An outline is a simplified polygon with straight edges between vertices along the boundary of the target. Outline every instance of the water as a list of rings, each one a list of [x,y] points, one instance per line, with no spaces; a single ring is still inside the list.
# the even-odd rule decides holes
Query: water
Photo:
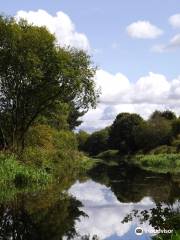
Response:
[[[60,185],[52,186],[45,190],[22,193],[17,194],[11,199],[1,201],[0,208],[0,239],[46,240],[87,239],[93,239],[120,240],[150,240],[155,234],[155,230],[165,229],[169,231],[178,230],[180,225],[180,217],[179,212],[180,204],[179,200],[180,194],[180,185],[179,177],[173,177],[169,175],[162,175],[149,173],[133,167],[121,166],[113,166],[99,165],[86,176],[80,179],[72,180],[66,179]],[[135,234],[135,230],[138,226],[143,230],[143,234],[139,236]],[[171,235],[166,234],[167,238]]]

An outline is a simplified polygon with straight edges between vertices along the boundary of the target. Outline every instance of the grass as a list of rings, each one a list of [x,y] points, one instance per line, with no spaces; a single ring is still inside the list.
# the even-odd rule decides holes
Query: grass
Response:
[[[157,154],[139,155],[135,155],[137,156],[133,157],[132,162],[133,162],[142,168],[156,172],[163,173],[168,173],[166,172],[175,173],[180,173],[180,154],[176,153],[172,154]]]
[[[45,170],[30,166],[24,164],[20,162],[12,155],[2,154],[1,152],[0,157],[0,177],[1,175],[0,181],[0,185],[8,185],[14,183],[15,185],[19,185],[38,184],[45,184],[51,181],[51,175],[46,172]]]

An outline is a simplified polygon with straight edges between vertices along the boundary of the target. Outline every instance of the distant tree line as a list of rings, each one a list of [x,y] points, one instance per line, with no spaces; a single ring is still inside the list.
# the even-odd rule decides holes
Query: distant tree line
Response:
[[[139,152],[146,153],[158,147],[163,146],[171,146],[173,151],[179,151],[180,147],[180,141],[179,137],[180,131],[180,118],[176,116],[176,114],[169,110],[164,111],[156,111],[152,113],[148,120],[144,120],[140,115],[133,113],[122,113],[118,114],[114,121],[112,125],[101,130],[89,134],[81,130],[77,135],[79,143],[79,149],[88,153],[93,156],[98,154],[109,149],[114,149],[118,150],[122,154],[133,154]]]

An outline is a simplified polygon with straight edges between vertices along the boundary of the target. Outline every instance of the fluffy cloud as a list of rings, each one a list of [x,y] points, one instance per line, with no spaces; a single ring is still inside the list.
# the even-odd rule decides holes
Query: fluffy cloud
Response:
[[[174,14],[176,15],[172,15],[169,19],[169,23],[175,28],[180,28],[180,14]]]
[[[157,52],[165,52],[177,50],[179,47],[180,49],[180,34],[175,35],[173,38],[171,38],[168,44],[164,44],[155,46],[151,49],[154,51]]]
[[[83,122],[80,128],[86,130],[90,132],[103,128],[106,126],[111,124],[118,113],[123,112],[135,112],[146,118],[156,109],[161,110],[170,109],[174,111],[178,114],[180,114],[180,76],[172,80],[168,80],[164,75],[150,72],[147,76],[143,76],[139,78],[136,82],[130,82],[127,77],[120,73],[114,75],[107,72],[103,70],[98,70],[96,76],[95,80],[98,87],[101,87],[102,94],[100,97],[100,102],[95,110],[90,110],[83,118]]]
[[[90,48],[89,42],[85,34],[77,32],[74,24],[68,15],[63,12],[57,12],[55,16],[50,15],[50,14],[43,10],[39,10],[37,11],[28,11],[30,12],[22,11],[18,11],[16,16],[15,16],[17,20],[21,19],[22,18],[27,20],[28,22],[38,26],[46,26],[49,30],[52,33],[56,35],[59,44],[63,46],[70,46],[79,48],[85,50],[89,50]]]
[[[163,34],[163,31],[159,28],[156,26],[152,24],[148,21],[138,21],[129,25],[126,29],[129,36],[133,38],[146,39],[154,39],[158,37]]]

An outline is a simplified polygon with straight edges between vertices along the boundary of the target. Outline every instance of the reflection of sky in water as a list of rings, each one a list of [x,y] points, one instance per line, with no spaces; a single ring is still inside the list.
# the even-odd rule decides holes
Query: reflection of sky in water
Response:
[[[95,234],[99,236],[101,239],[112,240],[116,240],[120,239],[125,240],[135,240],[137,239],[142,240],[151,239],[148,235],[144,234],[141,236],[136,236],[134,232],[135,228],[140,225],[137,219],[135,219],[131,222],[125,223],[121,223],[125,216],[130,213],[133,209],[142,210],[149,209],[156,206],[151,199],[152,198],[147,197],[143,198],[140,202],[136,203],[123,203],[119,202],[115,195],[110,188],[95,182],[91,180],[84,183],[77,182],[69,189],[69,193],[75,197],[83,203],[83,211],[90,217],[84,218],[83,217],[78,221],[76,222],[76,226],[77,232],[81,234],[81,235],[90,234],[91,236]],[[141,227],[146,230],[152,230],[152,228],[147,222],[143,224],[142,223]]]

